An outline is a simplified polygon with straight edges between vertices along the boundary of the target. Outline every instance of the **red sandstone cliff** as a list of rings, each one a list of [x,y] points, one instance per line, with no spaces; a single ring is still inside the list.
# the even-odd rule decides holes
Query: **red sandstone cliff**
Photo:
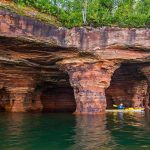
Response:
[[[4,9],[0,9],[0,84],[1,90],[6,91],[0,93],[1,97],[1,105],[5,110],[18,112],[23,111],[41,111],[46,103],[46,99],[54,101],[55,97],[43,95],[43,92],[46,88],[53,92],[52,88],[58,88],[71,89],[70,84],[74,90],[74,94],[76,102],[76,113],[82,113],[95,114],[103,112],[108,104],[113,99],[122,101],[127,99],[127,103],[131,103],[130,106],[137,107],[144,105],[148,107],[149,100],[150,62],[150,29],[131,29],[114,27],[92,28],[87,27],[83,28],[72,28],[74,29],[59,28],[44,23],[34,19],[16,14]],[[74,108],[74,104],[67,100],[63,101],[58,101],[62,109],[63,104],[68,103],[68,107]],[[50,105],[49,109],[57,109],[57,105]],[[73,92],[65,92],[66,90],[63,91],[66,93],[70,94]],[[41,95],[45,97],[43,102]],[[62,95],[61,99],[67,96]],[[59,95],[64,92],[58,92]]]

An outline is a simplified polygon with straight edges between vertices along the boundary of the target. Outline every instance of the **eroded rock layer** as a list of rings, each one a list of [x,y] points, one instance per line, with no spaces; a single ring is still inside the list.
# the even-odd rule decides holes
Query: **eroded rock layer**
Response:
[[[76,114],[97,114],[105,111],[107,105],[111,108],[113,103],[118,103],[123,100],[126,106],[138,107],[145,106],[147,109],[149,104],[150,68],[150,29],[129,29],[114,27],[93,28],[89,27],[68,29],[64,28],[60,28],[38,21],[34,19],[16,14],[4,9],[0,9],[0,109],[13,112],[40,111],[46,110],[49,111],[74,111],[76,106]],[[70,86],[74,89],[72,91]]]

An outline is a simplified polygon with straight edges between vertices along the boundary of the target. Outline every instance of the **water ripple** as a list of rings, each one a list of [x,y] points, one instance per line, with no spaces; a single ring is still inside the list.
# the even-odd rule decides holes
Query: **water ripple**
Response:
[[[0,113],[0,150],[131,150],[129,149],[138,150],[150,150],[150,118],[142,114],[134,113],[136,114],[128,114],[110,113],[106,115],[98,115],[94,116],[90,115],[77,116],[66,114],[24,114],[18,113],[14,114],[6,113]]]

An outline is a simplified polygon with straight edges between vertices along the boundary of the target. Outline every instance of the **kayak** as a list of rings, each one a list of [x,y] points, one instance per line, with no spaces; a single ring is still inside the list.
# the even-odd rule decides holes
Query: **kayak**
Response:
[[[144,108],[134,109],[133,107],[132,109],[130,108],[126,109],[107,109],[106,112],[144,112]]]

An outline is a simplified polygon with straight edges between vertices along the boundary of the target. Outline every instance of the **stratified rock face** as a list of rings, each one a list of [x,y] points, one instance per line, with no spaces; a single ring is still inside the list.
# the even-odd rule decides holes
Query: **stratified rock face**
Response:
[[[148,69],[150,65],[150,29],[126,29],[116,27],[90,28],[89,27],[68,29],[64,28],[58,28],[33,19],[15,14],[6,10],[0,10],[0,90],[0,108],[9,111],[15,112],[38,111],[43,111],[43,109],[48,109],[48,111],[58,110],[73,110],[74,104],[73,94],[75,97],[76,105],[76,113],[82,114],[95,114],[103,112],[106,107],[106,99],[109,95],[115,99],[127,99],[128,102],[132,102],[131,106],[138,107],[144,102],[147,108],[149,101],[149,88],[147,84],[148,80],[150,81],[150,70]],[[123,63],[136,65],[139,64],[143,64],[138,68],[145,75],[145,79],[138,80],[137,76],[133,76],[133,78],[128,78],[130,74],[127,75],[127,79],[131,79],[129,81],[123,80],[122,81],[116,80],[110,81],[116,69]],[[72,92],[65,90],[65,89],[70,88],[70,84],[74,89],[74,95]],[[50,92],[46,91],[44,95],[42,91],[47,88],[50,89],[54,88]],[[65,98],[63,102],[57,100],[61,96]],[[48,83],[48,87],[44,87],[44,83]],[[108,91],[105,97],[105,91],[108,87]],[[51,103],[57,103],[54,108]],[[58,94],[54,89],[58,89]],[[64,91],[59,90],[63,87]],[[37,88],[38,86],[42,86],[42,88]],[[120,78],[121,74],[116,77]],[[136,74],[136,71],[131,74]],[[128,87],[129,84],[133,86]],[[144,100],[145,94],[147,95]]]
[[[150,33],[149,29],[122,29],[117,27],[111,28],[106,27],[102,28],[88,28],[90,27],[84,28],[74,28],[70,30],[65,28],[57,28],[53,26],[48,25],[36,20],[26,17],[21,16],[13,13],[11,13],[6,10],[0,10],[1,19],[0,26],[0,32],[4,34],[9,34],[9,36],[26,36],[39,40],[43,39],[44,40],[48,42],[53,42],[58,45],[56,46],[70,47],[74,47],[79,48],[83,50],[95,50],[107,48],[109,46],[113,45],[121,47],[122,46],[131,46],[145,48],[150,48],[149,38],[150,34]]]

